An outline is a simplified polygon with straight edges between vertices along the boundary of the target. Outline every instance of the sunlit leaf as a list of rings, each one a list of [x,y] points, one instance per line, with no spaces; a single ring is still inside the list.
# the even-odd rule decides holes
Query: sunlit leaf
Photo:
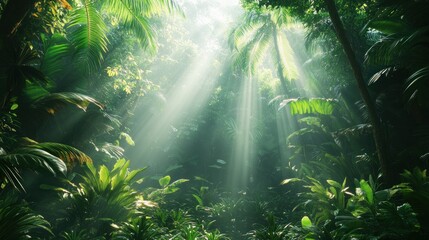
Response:
[[[284,107],[288,107],[292,115],[303,114],[313,114],[315,113],[325,115],[331,115],[337,107],[337,99],[315,98],[296,98],[294,99],[289,99],[283,100],[280,104],[278,111],[284,108]]]
[[[124,140],[128,143],[127,144],[131,146],[135,146],[135,143],[132,137],[128,134],[124,132],[121,132],[120,137],[120,139],[126,139]]]
[[[165,176],[159,179],[159,183],[161,187],[165,187],[170,183],[171,179],[172,178],[168,175],[166,176]]]
[[[361,180],[360,183],[360,187],[364,193],[365,195],[365,197],[370,204],[373,204],[374,202],[374,195],[373,191],[371,187],[366,180]]]
[[[312,227],[312,223],[309,217],[308,216],[304,216],[301,220],[301,224],[302,228],[307,229],[311,228]]]
[[[286,184],[295,182],[302,181],[301,179],[297,178],[288,178],[290,179],[286,179],[281,182],[281,185],[286,185]]]
[[[28,146],[28,147],[33,148],[35,148],[43,150],[59,158],[65,162],[68,168],[68,169],[72,169],[74,166],[79,165],[87,164],[92,162],[92,159],[87,155],[81,151],[71,146],[63,144],[57,143],[43,142],[45,143],[34,143]]]
[[[76,106],[84,111],[88,108],[89,104],[93,104],[102,110],[103,105],[99,102],[93,98],[86,95],[77,93],[69,92],[63,92],[61,93],[53,93],[45,95],[39,98],[32,103],[32,108],[45,111],[51,114],[55,114],[58,111],[63,108],[68,104]]]

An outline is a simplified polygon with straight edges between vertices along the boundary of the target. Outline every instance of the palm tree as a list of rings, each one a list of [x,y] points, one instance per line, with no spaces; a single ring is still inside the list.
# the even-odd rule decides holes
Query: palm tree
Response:
[[[150,22],[150,18],[166,13],[180,12],[180,6],[173,0],[146,0],[142,1],[126,0],[88,1],[90,0],[76,0],[71,14],[71,18],[68,27],[72,44],[77,48],[77,60],[80,64],[77,66],[82,66],[89,72],[97,70],[103,59],[103,54],[107,52],[109,43],[108,34],[109,29],[101,13],[105,13],[113,15],[124,29],[135,34],[140,40],[142,47],[152,52],[156,50],[155,32]]]
[[[375,103],[371,97],[361,69],[361,65],[358,61],[354,50],[348,37],[343,24],[341,20],[334,0],[330,0],[316,1],[304,3],[300,1],[285,2],[277,0],[270,1],[266,0],[261,0],[258,4],[276,7],[280,9],[283,7],[287,8],[291,8],[299,12],[300,15],[304,16],[313,10],[318,9],[326,9],[338,39],[346,55],[348,61],[353,72],[353,74],[361,96],[367,110],[369,118],[373,128],[373,136],[377,151],[378,158],[383,175],[387,183],[391,182],[392,178],[388,161],[388,146],[387,146],[385,134],[382,127],[381,120],[375,108]],[[253,0],[247,2],[254,2]]]
[[[276,65],[277,72],[283,91],[287,92],[288,86],[288,81],[297,78],[297,70],[292,59],[293,55],[293,51],[289,45],[288,40],[283,31],[291,25],[292,21],[286,10],[282,8],[272,9],[263,8],[261,9],[251,9],[247,11],[241,24],[234,29],[230,37],[231,44],[235,49],[235,64],[240,68],[253,74],[266,55],[271,46],[273,50],[272,55],[273,61]]]
[[[182,13],[178,4],[173,0],[145,0],[141,1],[125,0],[112,0],[100,1],[78,0],[70,1],[62,0],[58,3],[62,8],[70,9],[67,27],[67,36],[70,40],[69,44],[74,51],[72,65],[75,70],[80,70],[85,76],[98,70],[109,47],[108,28],[102,13],[106,13],[114,16],[122,28],[135,34],[140,40],[143,47],[150,51],[156,51],[155,32],[150,22],[150,18],[166,13],[178,12]],[[22,23],[35,11],[34,0],[28,1],[8,1],[0,16],[0,80],[1,108],[6,108],[11,97],[16,96],[16,92],[20,92],[28,79],[40,79],[40,75],[33,73],[38,73],[37,61],[25,62],[16,57],[28,47],[19,38],[17,33],[25,27]],[[70,48],[58,48],[55,54],[60,54],[65,51],[70,55]],[[23,73],[22,69],[27,70],[17,78],[9,73],[18,70]],[[16,63],[10,59],[17,59]]]

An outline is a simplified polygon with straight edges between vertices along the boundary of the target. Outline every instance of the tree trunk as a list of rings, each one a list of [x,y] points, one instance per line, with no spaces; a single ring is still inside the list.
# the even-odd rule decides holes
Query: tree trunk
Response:
[[[286,94],[288,90],[287,87],[287,80],[284,76],[284,70],[282,65],[282,61],[279,43],[278,42],[278,31],[276,27],[277,26],[273,26],[273,38],[275,50],[277,61],[277,74],[281,83],[281,85],[283,89],[283,93]]]
[[[335,5],[334,0],[324,0],[326,5],[332,22],[336,32],[337,37],[343,47],[351,67],[360,92],[362,98],[367,108],[368,113],[373,129],[373,135],[376,147],[381,170],[383,174],[386,183],[389,184],[393,181],[391,174],[388,164],[388,157],[387,146],[384,131],[383,132],[381,121],[376,111],[375,105],[371,98],[365,82],[363,76],[359,63],[356,58],[355,54],[349,41]]]

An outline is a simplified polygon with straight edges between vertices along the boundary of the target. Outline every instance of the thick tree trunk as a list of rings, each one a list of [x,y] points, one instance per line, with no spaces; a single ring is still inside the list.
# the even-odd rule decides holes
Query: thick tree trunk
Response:
[[[276,27],[277,26],[273,26],[273,38],[275,50],[277,61],[277,74],[281,83],[281,85],[283,89],[283,93],[286,94],[288,90],[287,87],[287,80],[284,75],[284,70],[282,65],[282,61],[279,43],[278,42],[278,31]]]
[[[351,45],[348,39],[344,28],[339,16],[337,9],[335,5],[334,0],[324,0],[328,10],[329,14],[337,35],[338,39],[342,45],[352,69],[356,81],[362,98],[367,108],[368,113],[373,129],[373,135],[376,147],[380,165],[386,183],[390,184],[393,179],[389,170],[388,162],[388,154],[386,141],[384,132],[382,126],[381,121],[376,111],[375,105],[371,98],[365,82],[363,76],[361,69]]]

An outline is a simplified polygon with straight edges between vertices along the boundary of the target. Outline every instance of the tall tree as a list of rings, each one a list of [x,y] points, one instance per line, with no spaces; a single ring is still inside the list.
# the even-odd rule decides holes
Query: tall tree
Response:
[[[371,98],[362,72],[361,65],[358,60],[345,30],[334,1],[332,0],[316,1],[311,4],[300,3],[296,2],[289,3],[276,0],[272,1],[268,0],[259,2],[259,4],[277,7],[288,7],[294,9],[304,15],[310,10],[318,12],[321,8],[325,8],[329,14],[330,20],[335,30],[338,39],[343,48],[353,72],[353,74],[363,101],[366,107],[373,130],[373,136],[382,173],[383,173],[386,183],[391,183],[392,178],[388,163],[388,151],[387,144],[383,128],[382,127],[381,120],[377,113],[374,100]]]
[[[263,9],[250,8],[245,12],[243,20],[233,31],[230,37],[231,44],[235,49],[235,63],[238,68],[249,71],[252,75],[267,55],[270,48],[272,49],[271,55],[276,66],[277,74],[281,84],[284,94],[288,91],[289,81],[298,78],[297,70],[293,60],[293,51],[284,32],[285,29],[293,23],[291,18],[286,10],[282,8],[274,9],[261,8]]]

